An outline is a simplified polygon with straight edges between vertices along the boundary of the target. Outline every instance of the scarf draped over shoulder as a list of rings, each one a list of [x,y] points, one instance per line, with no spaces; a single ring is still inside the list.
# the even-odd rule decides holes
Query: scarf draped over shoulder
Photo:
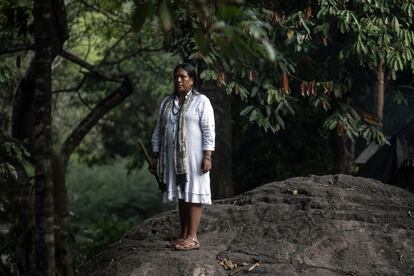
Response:
[[[181,189],[183,191],[187,182],[187,175],[188,171],[187,164],[187,144],[186,146],[187,138],[186,127],[185,114],[192,101],[194,96],[198,96],[200,94],[193,89],[185,99],[181,109],[178,114],[177,127],[173,153],[173,157],[175,162],[176,183]],[[174,102],[176,95],[175,93],[166,98],[161,108],[160,116],[159,135],[159,157],[157,167],[159,177],[162,184],[167,184],[167,149],[166,128],[168,121],[172,115]]]

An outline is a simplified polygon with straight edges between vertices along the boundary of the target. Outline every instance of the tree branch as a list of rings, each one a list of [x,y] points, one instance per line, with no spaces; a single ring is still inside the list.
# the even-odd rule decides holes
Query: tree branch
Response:
[[[101,62],[101,64],[104,64],[105,61],[108,57],[114,48],[129,34],[132,30],[132,28],[129,28],[113,45],[108,49],[106,53]]]
[[[61,56],[74,63],[77,64],[82,67],[87,69],[96,77],[100,79],[119,83],[123,83],[124,81],[124,77],[123,75],[113,74],[102,71],[98,69],[93,65],[83,60],[77,56],[70,53],[64,50],[62,50],[60,54]]]
[[[96,125],[100,119],[116,106],[125,100],[128,96],[132,94],[133,90],[133,84],[128,77],[124,77],[122,85],[96,105],[89,113],[77,126],[72,132],[66,139],[62,145],[60,149],[60,153],[66,165],[70,157],[70,156],[79,145],[83,139],[92,128],[92,127]]]
[[[75,92],[79,90],[82,86],[86,79],[86,76],[84,76],[80,82],[74,87],[65,89],[54,90],[52,93],[55,94],[66,93],[71,92]]]
[[[0,55],[10,54],[13,53],[23,51],[33,50],[34,48],[34,44],[25,44],[21,45],[16,45],[12,46],[9,48],[5,49],[1,49],[0,51]]]
[[[133,52],[126,55],[115,61],[111,61],[103,62],[102,65],[113,65],[121,63],[121,62],[137,55],[143,52],[156,52],[161,51],[164,49],[162,48],[140,48]]]
[[[394,88],[398,88],[396,89],[402,88],[400,89],[414,90],[414,86],[408,85],[398,85],[391,87]]]

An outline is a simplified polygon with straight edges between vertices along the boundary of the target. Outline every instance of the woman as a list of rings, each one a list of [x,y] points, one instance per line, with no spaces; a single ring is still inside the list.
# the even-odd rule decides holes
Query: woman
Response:
[[[194,68],[190,65],[184,63],[178,65],[174,70],[174,93],[163,100],[160,107],[160,112],[152,138],[153,158],[151,172],[157,172],[161,182],[165,184],[166,189],[163,193],[163,202],[178,201],[181,230],[180,236],[169,242],[169,246],[178,250],[185,250],[198,249],[200,245],[197,236],[202,210],[202,204],[211,204],[210,179],[209,172],[212,166],[211,155],[215,145],[215,128],[213,108],[208,98],[195,90],[193,86],[196,75]]]

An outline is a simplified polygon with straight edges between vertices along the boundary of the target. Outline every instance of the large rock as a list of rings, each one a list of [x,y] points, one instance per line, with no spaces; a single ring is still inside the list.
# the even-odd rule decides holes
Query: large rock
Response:
[[[317,176],[292,178],[284,181],[267,184],[236,197],[218,201],[204,209],[199,236],[202,248],[197,251],[180,252],[165,248],[166,241],[178,234],[179,225],[176,211],[167,212],[151,218],[128,233],[118,242],[94,258],[84,270],[83,275],[233,275],[253,274],[268,275],[414,275],[414,195],[394,186],[383,184],[375,180],[343,175]],[[236,263],[236,268],[230,269]]]

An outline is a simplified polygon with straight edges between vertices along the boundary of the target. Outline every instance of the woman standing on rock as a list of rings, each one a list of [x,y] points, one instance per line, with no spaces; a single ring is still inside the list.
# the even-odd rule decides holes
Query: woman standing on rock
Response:
[[[160,180],[166,188],[163,194],[163,202],[178,201],[181,229],[181,233],[179,237],[169,242],[168,246],[180,250],[198,249],[200,245],[197,236],[202,210],[202,204],[211,204],[210,179],[209,172],[212,166],[211,155],[215,145],[215,128],[213,108],[208,98],[194,89],[193,85],[196,75],[194,68],[190,65],[184,63],[177,66],[173,71],[175,92],[163,100],[160,107],[160,111],[156,126],[152,136],[153,163],[150,171],[157,172]]]

